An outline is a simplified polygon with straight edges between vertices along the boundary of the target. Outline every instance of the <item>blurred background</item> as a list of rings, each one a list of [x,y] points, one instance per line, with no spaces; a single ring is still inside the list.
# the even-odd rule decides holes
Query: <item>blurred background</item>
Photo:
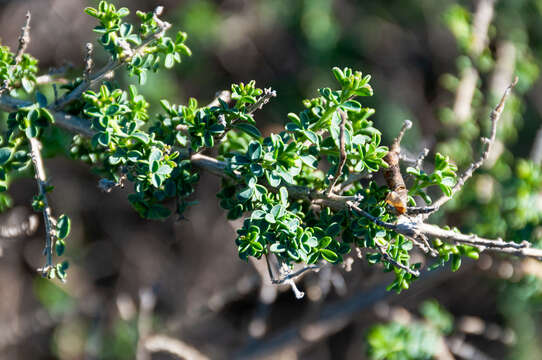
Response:
[[[41,266],[44,232],[39,214],[33,214],[30,204],[37,187],[32,178],[22,178],[9,188],[13,206],[0,215],[0,359],[176,359],[231,358],[310,359],[541,359],[542,266],[536,262],[483,254],[479,261],[465,261],[457,273],[446,269],[424,273],[411,289],[399,295],[385,290],[393,277],[354,255],[346,265],[306,275],[298,284],[307,296],[298,301],[288,287],[271,286],[264,264],[239,260],[233,239],[238,224],[227,221],[216,200],[219,178],[203,173],[186,220],[144,221],[131,209],[126,197],[130,189],[101,193],[89,168],[61,153],[45,161],[55,191],[50,195],[53,208],[72,217],[72,230],[66,254],[70,266],[67,284],[41,279],[34,270]],[[520,77],[517,89],[501,121],[497,143],[488,167],[483,169],[435,221],[484,235],[537,242],[542,236],[542,177],[539,164],[542,157],[542,84],[538,76],[542,55],[542,1],[362,0],[135,0],[114,2],[130,9],[135,24],[135,9],[151,11],[158,5],[165,5],[164,18],[173,24],[173,29],[186,31],[193,55],[174,68],[149,77],[141,92],[151,104],[151,115],[159,111],[158,99],[184,105],[192,96],[205,103],[231,84],[254,79],[260,87],[272,87],[279,95],[255,115],[263,134],[280,131],[288,113],[302,110],[301,100],[316,96],[318,87],[333,86],[332,66],[347,66],[371,74],[375,96],[363,99],[364,105],[377,109],[373,119],[389,145],[406,118],[415,123],[402,144],[415,157],[424,147],[449,155],[462,170],[480,153],[479,136],[487,136],[489,111],[515,74]],[[93,19],[83,13],[83,7],[98,5],[94,0],[1,0],[0,5],[0,42],[15,49],[26,10],[32,11],[30,54],[40,60],[41,73],[67,67],[76,75],[82,68],[86,42],[95,42]],[[108,59],[98,48],[94,56],[98,67]],[[115,78],[125,85],[134,82],[120,71]],[[22,226],[16,238],[3,230]]]

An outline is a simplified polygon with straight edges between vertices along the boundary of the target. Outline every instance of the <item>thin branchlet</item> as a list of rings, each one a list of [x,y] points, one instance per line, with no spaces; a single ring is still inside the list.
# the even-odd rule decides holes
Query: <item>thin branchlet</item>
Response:
[[[340,126],[339,151],[339,163],[337,167],[336,172],[328,189],[328,194],[334,192],[337,183],[342,174],[344,166],[347,160],[347,154],[345,146],[345,128],[347,120],[347,113],[339,108],[338,112],[341,118]]]
[[[378,250],[382,256],[385,260],[387,262],[398,268],[403,270],[412,275],[418,277],[420,276],[420,272],[417,270],[411,269],[410,267],[403,264],[397,261],[390,256],[385,245],[381,244],[377,241],[375,241]]]
[[[43,203],[43,209],[42,211],[44,220],[46,241],[44,251],[46,262],[44,267],[39,270],[45,277],[53,266],[53,248],[55,237],[54,221],[51,208],[48,202],[47,195],[47,179],[42,157],[41,154],[41,143],[37,138],[31,137],[29,139],[31,151],[31,157],[35,172],[36,181],[38,186],[38,192]]]
[[[30,29],[31,14],[29,10],[26,14],[26,20],[24,25],[21,29],[21,34],[19,38],[19,43],[17,51],[15,55],[15,64],[19,64],[22,59],[22,57],[30,41],[30,37],[29,33]]]
[[[130,62],[133,57],[144,52],[148,45],[163,35],[165,31],[171,27],[170,23],[161,20],[157,17],[163,12],[163,7],[159,6],[154,10],[154,19],[158,26],[158,30],[143,40],[140,45],[133,49],[130,48],[128,56],[120,57],[115,60],[111,60],[101,69],[89,77],[73,90],[69,92],[59,100],[53,109],[58,111],[70,103],[80,98],[83,93],[94,85],[98,83],[123,65]]]
[[[430,211],[422,215],[426,218],[436,211],[456,194],[463,187],[466,182],[473,174],[476,170],[482,166],[489,156],[491,146],[495,141],[497,130],[497,125],[505,106],[506,101],[512,90],[518,82],[517,76],[512,83],[507,87],[500,101],[490,114],[491,127],[490,138],[482,138],[481,140],[485,148],[478,161],[472,163],[457,181],[456,185],[452,188],[450,196],[444,195],[435,201],[433,205],[430,207]]]
[[[263,94],[257,99],[255,103],[248,106],[246,110],[246,114],[251,115],[258,110],[262,109],[264,105],[265,105],[269,102],[271,98],[276,97],[277,95],[276,91],[271,88],[265,88]],[[230,125],[226,126],[224,131],[220,134],[215,136],[214,143],[220,143],[226,135],[228,131],[232,129],[235,124],[241,119],[238,117],[230,121]],[[223,94],[227,100],[231,100],[231,93],[228,92],[227,94]],[[203,152],[207,148],[201,148],[197,153]],[[218,100],[222,94],[222,92],[215,100],[219,105]],[[208,105],[209,107],[212,103]]]
[[[293,272],[285,263],[281,265],[279,271],[279,278],[275,278],[275,276],[268,255],[265,255],[265,257],[268,273],[272,284],[277,285],[288,284],[291,288],[295,295],[298,300],[304,297],[304,292],[300,291],[297,287],[295,281],[299,278],[305,273],[309,271],[319,271],[321,268],[321,266],[316,264],[308,265],[301,269],[297,271]],[[269,246],[268,249],[269,252]]]
[[[21,29],[21,34],[18,40],[18,47],[14,57],[14,64],[9,68],[12,73],[21,61],[24,53],[30,41],[30,28],[31,14],[29,10],[26,14],[26,18],[24,26]],[[14,84],[9,84],[9,80],[6,78],[0,88],[0,96],[7,92],[11,90]]]

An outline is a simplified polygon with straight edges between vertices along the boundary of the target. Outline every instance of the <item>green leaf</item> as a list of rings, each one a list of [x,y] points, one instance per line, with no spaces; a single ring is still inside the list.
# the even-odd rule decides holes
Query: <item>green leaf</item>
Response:
[[[139,85],[144,85],[147,79],[147,72],[145,69],[138,74],[139,81]]]
[[[85,13],[93,17],[98,17],[98,11],[95,9],[91,7],[86,7],[84,10]]]
[[[252,198],[252,196],[254,192],[254,188],[252,187],[248,187],[238,193],[237,196],[240,202],[244,203],[245,202]]]
[[[335,223],[330,224],[328,228],[326,230],[326,234],[332,237],[333,237],[339,234],[341,228],[339,224],[337,222],[333,222]]]
[[[57,222],[56,229],[56,235],[58,239],[65,239],[69,234],[71,227],[71,221],[69,217],[63,214],[59,218]]]
[[[330,236],[325,236],[319,240],[319,246],[322,250],[323,249],[329,246],[329,245],[332,241],[332,237]]]
[[[255,220],[259,220],[264,218],[266,213],[262,210],[255,210],[251,215],[251,219]]]
[[[97,143],[101,145],[102,146],[106,147],[108,146],[110,141],[110,137],[109,133],[106,132],[95,135]]]
[[[251,247],[257,252],[262,252],[263,250],[264,249],[262,244],[256,241],[251,243]]]
[[[357,89],[354,93],[358,96],[371,96],[373,95],[373,91],[370,85],[369,86],[368,84],[363,87],[359,89]]]
[[[25,92],[29,93],[33,91],[34,86],[33,82],[26,77],[23,77],[21,80],[21,84]]]
[[[162,180],[163,180],[162,176],[157,174],[153,174],[151,177],[151,184],[156,188],[160,188],[160,187],[162,184]]]
[[[265,216],[265,220],[270,223],[274,224],[276,222],[275,217],[273,214],[269,213],[268,212]]]
[[[270,247],[270,251],[274,253],[282,253],[286,251],[286,249],[284,245],[280,243],[276,242],[278,243],[273,243]]]
[[[333,67],[332,70],[332,72],[337,80],[341,85],[344,83],[344,79],[345,77],[341,69],[337,67]]]
[[[307,264],[313,264],[317,262],[320,256],[320,252],[314,252],[310,254],[307,261]]]
[[[131,137],[136,139],[144,143],[144,144],[148,144],[150,141],[150,139],[148,135],[144,133],[140,132],[139,132],[131,135]]]
[[[452,272],[455,272],[460,268],[461,264],[461,256],[457,254],[452,254],[452,259],[451,268]]]
[[[166,100],[165,99],[161,99],[160,102],[160,104],[165,111],[169,113],[173,110],[170,103]]]
[[[149,162],[156,161],[160,161],[160,160],[162,157],[162,153],[159,149],[155,148],[153,148],[149,157]]]
[[[174,57],[173,53],[168,53],[165,57],[164,64],[165,68],[169,69],[173,67],[175,63]]]
[[[163,206],[159,205],[152,205],[149,209],[147,214],[147,218],[150,219],[154,219],[159,220],[164,219],[170,216],[171,212],[169,209]]]
[[[167,165],[163,165],[159,167],[155,173],[159,175],[168,175],[172,172],[172,168],[169,166]]]
[[[233,126],[238,129],[239,129],[252,136],[252,137],[259,138],[261,137],[261,134],[259,130],[254,126],[250,124],[244,123],[240,123],[242,124],[237,124]]]
[[[55,249],[57,256],[62,256],[65,250],[65,244],[64,240],[62,240],[58,239],[55,244]]]
[[[349,100],[342,104],[341,107],[345,110],[346,110],[358,113],[361,111],[362,107],[360,103],[354,100]]]
[[[329,262],[332,263],[334,263],[338,261],[339,257],[336,253],[328,249],[321,249],[320,252],[323,258]]]
[[[288,203],[288,190],[284,186],[279,189],[279,191],[281,204],[285,207],[287,207]]]
[[[268,182],[271,187],[277,187],[279,186],[281,182],[281,178],[276,174],[275,173],[270,171],[266,171],[265,174]]]
[[[5,164],[10,160],[12,152],[12,149],[7,147],[2,147],[4,148],[0,148],[0,166]]]
[[[316,134],[312,131],[308,130],[303,130],[302,133],[314,144],[318,144],[318,138]]]
[[[119,105],[116,104],[112,104],[108,106],[106,111],[106,115],[110,116],[114,115],[118,113],[120,109]]]
[[[36,126],[30,125],[25,129],[25,133],[28,138],[33,138],[38,136],[38,129]]]
[[[41,92],[37,91],[36,94],[36,99],[40,107],[45,108],[43,107],[47,107],[47,100],[46,98]]]
[[[44,108],[43,108],[41,109],[40,110],[40,115],[46,119],[48,123],[53,124],[55,123],[55,120],[53,116],[49,110]]]
[[[262,148],[260,143],[255,141],[254,141],[249,144],[248,151],[249,158],[253,161],[255,161],[261,158],[262,154]]]
[[[314,169],[316,169],[318,165],[318,161],[317,158],[311,155],[301,155],[300,158],[304,164]]]
[[[130,11],[125,7],[120,8],[117,12],[117,15],[120,17],[124,17],[128,15],[129,15]]]

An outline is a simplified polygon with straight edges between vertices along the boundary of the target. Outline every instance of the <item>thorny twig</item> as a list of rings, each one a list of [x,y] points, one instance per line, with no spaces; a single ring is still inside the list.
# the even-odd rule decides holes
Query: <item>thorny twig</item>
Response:
[[[300,299],[304,297],[304,292],[301,292],[297,287],[295,283],[296,279],[303,274],[308,271],[319,271],[322,266],[314,264],[306,266],[301,269],[297,271],[293,272],[284,264],[281,267],[279,271],[280,275],[278,279],[275,278],[269,258],[269,256],[265,255],[266,262],[269,275],[272,283],[276,285],[286,284],[290,285],[297,299]]]
[[[479,160],[471,164],[469,167],[458,180],[455,186],[452,188],[450,197],[444,195],[435,201],[431,207],[431,211],[424,214],[423,217],[426,218],[437,210],[457,193],[462,188],[465,183],[473,174],[477,169],[481,167],[488,158],[490,149],[496,137],[497,127],[498,120],[499,120],[503,111],[507,98],[518,81],[517,76],[512,83],[507,87],[500,101],[490,115],[491,125],[491,132],[489,138],[482,138],[482,141],[486,147]]]
[[[419,170],[423,169],[422,168],[423,162],[425,158],[429,153],[429,149],[428,148],[424,148],[418,155],[416,162],[415,168]]]
[[[49,205],[46,194],[47,192],[47,180],[42,158],[41,155],[41,144],[39,140],[31,136],[29,140],[31,148],[31,157],[33,164],[40,197],[43,204],[43,216],[44,220],[46,241],[45,246],[44,253],[46,257],[46,263],[44,267],[39,270],[43,276],[47,275],[49,270],[53,267],[53,260],[52,262],[53,252],[52,248],[55,237],[54,231],[54,221],[51,208]]]
[[[342,173],[345,164],[347,159],[347,155],[345,147],[345,127],[347,119],[347,113],[339,108],[338,112],[341,118],[340,127],[340,143],[339,145],[340,149],[339,158],[339,163],[337,167],[335,175],[332,180],[328,189],[328,194],[334,192],[335,187]]]
[[[38,270],[45,277],[53,266],[53,248],[55,237],[55,231],[54,227],[55,221],[52,215],[51,207],[49,206],[46,194],[47,190],[47,179],[41,154],[41,143],[36,137],[29,137],[29,141],[31,150],[31,159],[35,170],[35,174],[40,198],[43,203],[43,213],[46,239],[44,251],[46,258],[46,263],[44,267]],[[15,63],[13,67],[17,66],[21,59],[30,41],[29,31],[30,27],[31,13],[27,11],[25,24],[21,30],[21,35],[19,38],[19,45],[15,57]],[[0,94],[3,92],[0,89]]]
[[[421,240],[427,249],[431,256],[436,257],[439,255],[438,251],[434,249],[431,245],[427,236],[422,233],[419,233],[417,237],[417,238],[421,239]]]
[[[412,127],[412,121],[408,120],[405,120],[398,135],[397,136],[394,140],[392,144],[392,147],[396,146],[399,147],[406,132],[408,130]]]
[[[154,19],[159,28],[158,31],[150,35],[137,47],[128,51],[128,56],[121,57],[117,60],[113,61],[110,60],[104,67],[84,81],[73,90],[64,95],[55,106],[53,110],[60,110],[68,104],[78,99],[81,95],[84,92],[120,67],[126,63],[130,62],[133,57],[139,54],[152,42],[162,36],[165,31],[171,27],[170,23],[157,19],[163,11],[163,6],[158,6],[154,12]]]
[[[252,104],[253,105],[248,106],[247,111],[248,114],[252,114],[257,110],[261,110],[265,104],[266,105],[269,102],[272,97],[276,97],[277,95],[276,91],[271,88],[265,88],[264,90],[264,94],[257,99],[256,103]]]
[[[29,36],[31,15],[30,10],[26,14],[26,20],[24,25],[21,29],[21,34],[19,38],[19,43],[18,48],[15,54],[14,60],[14,64],[10,68],[10,72],[13,72],[18,65],[22,59],[24,53],[30,41],[30,34]],[[8,78],[5,78],[4,82],[0,88],[0,96],[11,89]]]
[[[410,267],[399,262],[392,258],[389,254],[387,250],[387,247],[383,244],[379,243],[378,239],[375,243],[376,244],[378,249],[382,256],[387,262],[400,269],[401,269],[414,276],[419,277],[420,273],[418,270],[414,270],[410,268]]]
[[[30,41],[30,37],[29,35],[31,15],[30,11],[27,11],[25,24],[21,29],[21,34],[19,38],[19,45],[17,51],[15,55],[15,65],[19,64],[22,59],[22,57]]]

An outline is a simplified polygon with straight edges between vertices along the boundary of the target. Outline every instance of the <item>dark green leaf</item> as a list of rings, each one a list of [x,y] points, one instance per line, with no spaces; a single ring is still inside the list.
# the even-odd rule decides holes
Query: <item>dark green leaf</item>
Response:
[[[0,148],[0,166],[1,166],[7,163],[11,157],[12,151],[12,149],[7,147],[2,147],[4,148]]]
[[[68,216],[67,216],[63,214],[59,218],[57,222],[56,229],[57,232],[56,235],[58,239],[65,239],[69,234],[71,227],[71,221]]]
[[[56,241],[55,245],[55,249],[57,256],[62,256],[65,250],[65,243],[64,241],[59,239],[59,240]]]
[[[147,218],[151,219],[155,219],[159,220],[164,219],[170,216],[171,212],[169,209],[160,205],[154,205],[149,208],[147,215]]]
[[[43,107],[47,107],[47,100],[46,98],[41,92],[37,91],[36,94],[36,99],[40,107],[45,108]]]
[[[254,188],[252,187],[248,187],[241,191],[237,194],[237,198],[243,203],[249,200],[252,196],[254,192]]]
[[[240,123],[242,124],[237,124],[233,126],[238,129],[239,129],[256,138],[262,137],[261,136],[261,134],[259,130],[254,126],[250,124],[244,123]]]

